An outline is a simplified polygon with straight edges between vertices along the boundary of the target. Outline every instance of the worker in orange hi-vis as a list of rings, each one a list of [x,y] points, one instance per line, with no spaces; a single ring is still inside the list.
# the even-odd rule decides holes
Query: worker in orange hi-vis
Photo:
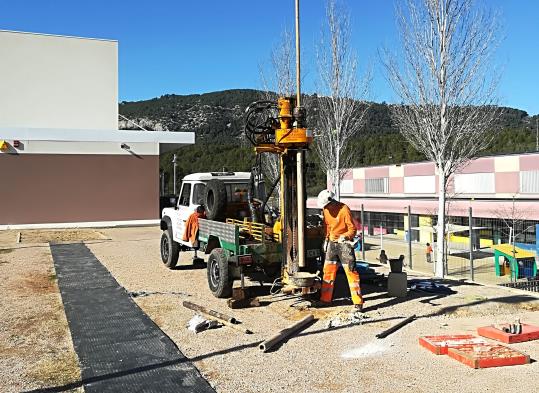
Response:
[[[323,271],[323,278],[320,301],[327,304],[331,303],[338,266],[338,262],[341,263],[346,274],[348,281],[353,304],[358,311],[362,311],[364,301],[361,294],[360,279],[358,272],[356,270],[353,240],[356,234],[356,228],[352,220],[352,215],[348,206],[335,200],[333,192],[326,190],[322,190],[318,196],[318,205],[323,211],[323,215],[326,232],[326,240],[324,244],[325,254],[325,261]]]

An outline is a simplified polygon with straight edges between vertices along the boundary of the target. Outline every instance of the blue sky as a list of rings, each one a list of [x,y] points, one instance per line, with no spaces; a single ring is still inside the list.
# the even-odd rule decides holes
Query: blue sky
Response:
[[[259,66],[268,60],[268,51],[278,42],[280,33],[286,27],[293,31],[293,0],[199,0],[109,1],[101,0],[82,1],[68,0],[0,0],[0,29],[114,39],[119,41],[119,88],[120,100],[135,100],[151,98],[169,93],[182,94],[200,93],[235,88],[260,88]],[[539,0],[485,0],[486,4],[500,11],[503,17],[505,38],[496,52],[496,61],[504,70],[499,90],[500,102],[504,105],[522,109],[533,115],[539,112]],[[378,63],[377,48],[383,45],[392,45],[396,39],[393,0],[344,0],[350,10],[353,24],[353,43],[363,63],[371,62],[374,69],[373,100],[395,102],[395,97],[386,82]],[[313,92],[315,72],[313,57],[324,14],[324,0],[302,0],[302,46],[305,74],[304,91]]]

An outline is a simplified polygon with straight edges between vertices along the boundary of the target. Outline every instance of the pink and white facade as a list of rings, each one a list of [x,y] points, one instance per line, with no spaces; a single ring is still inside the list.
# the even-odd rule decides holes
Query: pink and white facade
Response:
[[[528,153],[483,157],[474,160],[449,179],[447,211],[453,223],[468,226],[469,207],[471,207],[475,226],[480,226],[486,229],[481,231],[481,245],[487,246],[507,240],[506,226],[500,218],[510,218],[517,215],[525,229],[517,240],[523,242],[533,242],[535,238],[535,224],[539,222],[539,153]],[[435,223],[438,207],[438,177],[434,164],[430,162],[399,164],[350,169],[341,184],[341,200],[351,208],[359,229],[364,224],[366,233],[371,235],[394,234],[403,238],[408,228],[407,211],[410,206],[412,228],[420,229],[412,234],[413,239],[422,242],[433,241],[432,230],[428,230]],[[316,209],[316,198],[310,198],[307,203],[308,208]],[[360,212],[363,206],[365,223],[361,223]],[[459,241],[456,234],[454,241]]]
[[[519,210],[527,212],[526,220],[539,220],[539,153],[531,153],[485,157],[476,159],[450,179],[448,194],[452,201],[448,203],[449,214],[453,216],[467,216],[469,207],[473,207],[474,217],[492,218],[494,210],[506,210],[513,205],[513,197]],[[362,205],[366,211],[400,213],[405,213],[405,209],[410,205],[414,214],[433,215],[437,212],[437,200],[438,178],[434,163],[426,162],[390,165],[350,169],[341,184],[341,200],[349,205],[352,210],[361,210]],[[316,208],[316,201],[311,198],[308,202],[308,207]]]

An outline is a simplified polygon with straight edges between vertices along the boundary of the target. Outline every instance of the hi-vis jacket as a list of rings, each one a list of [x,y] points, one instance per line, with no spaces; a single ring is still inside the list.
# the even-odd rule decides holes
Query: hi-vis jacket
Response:
[[[326,231],[326,238],[332,241],[337,241],[340,236],[345,236],[347,240],[352,240],[356,234],[356,228],[352,220],[352,215],[348,205],[335,201],[328,204],[323,210],[323,214]]]

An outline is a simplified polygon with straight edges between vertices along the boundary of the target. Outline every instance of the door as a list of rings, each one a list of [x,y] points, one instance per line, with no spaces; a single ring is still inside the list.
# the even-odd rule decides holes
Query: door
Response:
[[[174,241],[180,242],[184,244],[188,244],[182,240],[185,229],[185,223],[190,215],[194,210],[190,204],[192,187],[191,183],[184,182],[179,196],[178,203],[178,221],[176,229],[174,232]]]

